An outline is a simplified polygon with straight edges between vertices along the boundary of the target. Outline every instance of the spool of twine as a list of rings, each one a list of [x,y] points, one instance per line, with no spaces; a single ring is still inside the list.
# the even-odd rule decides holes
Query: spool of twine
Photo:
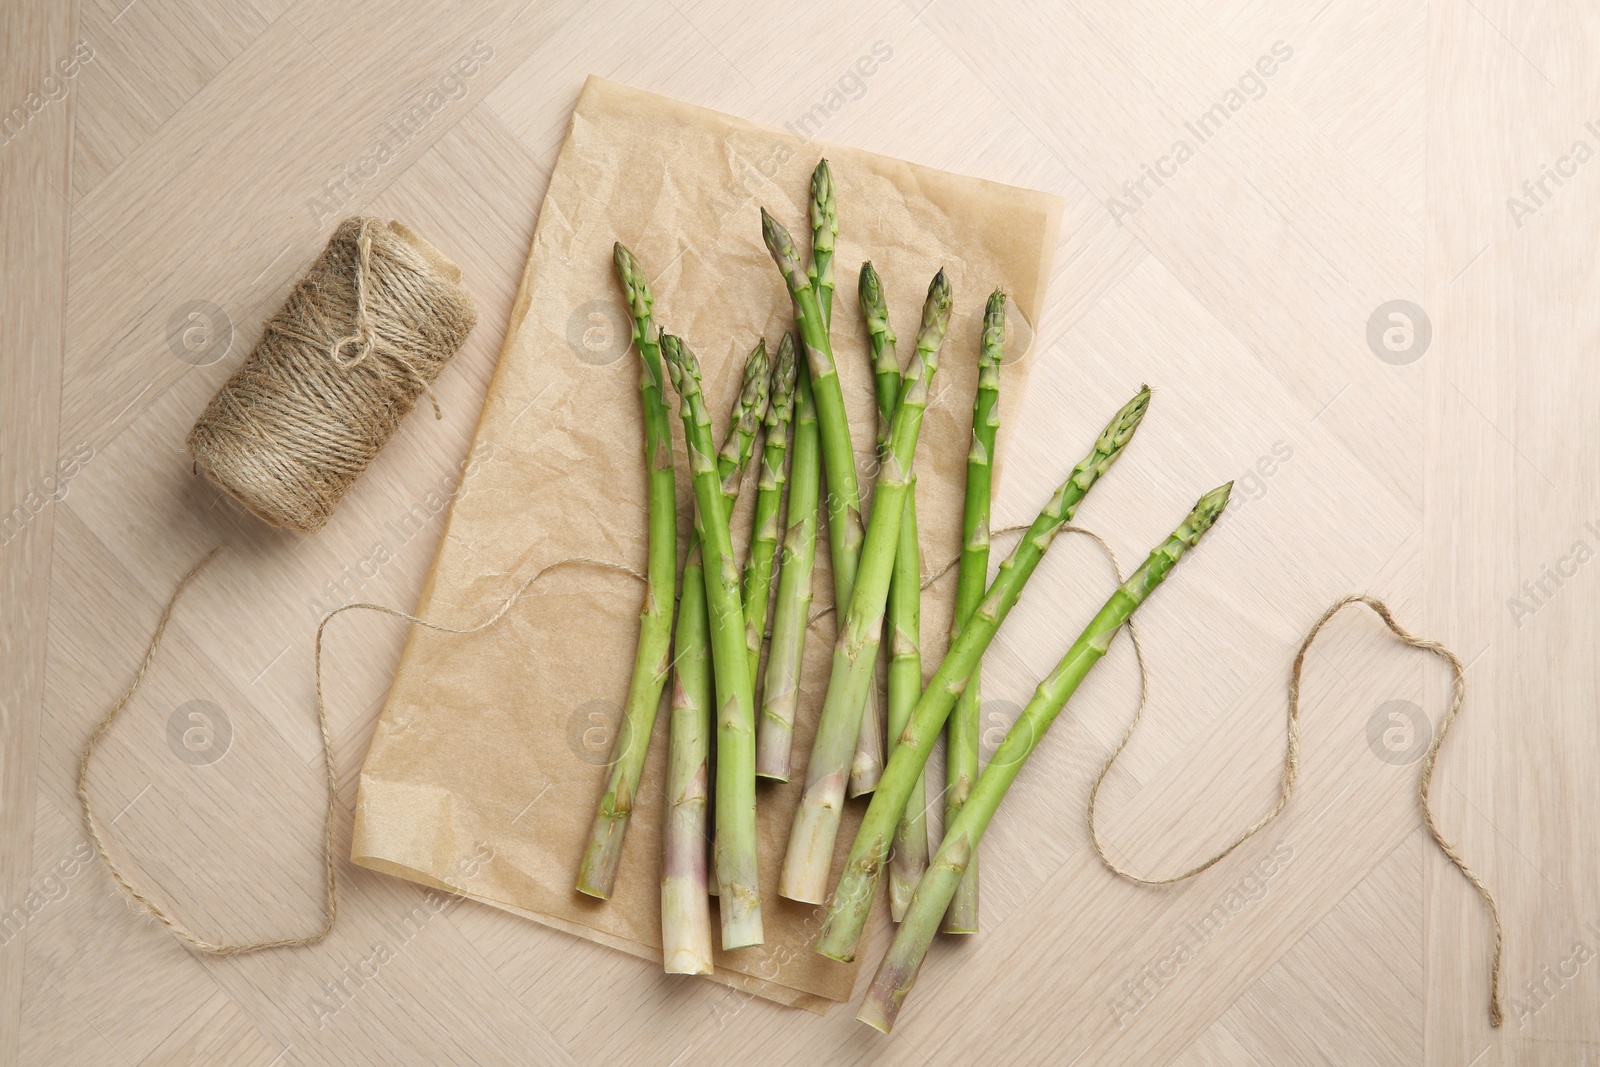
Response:
[[[266,323],[259,343],[202,412],[185,442],[199,472],[268,524],[307,533],[323,527],[346,492],[386,444],[420,395],[427,392],[477,322],[474,304],[459,284],[461,270],[418,234],[398,222],[356,216],[343,221],[282,306]]]

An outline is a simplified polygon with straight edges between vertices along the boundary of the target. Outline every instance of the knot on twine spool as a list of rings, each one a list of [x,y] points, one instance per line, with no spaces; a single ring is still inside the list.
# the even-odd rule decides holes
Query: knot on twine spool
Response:
[[[399,222],[356,216],[343,221],[282,306],[266,323],[260,341],[199,417],[185,442],[198,470],[239,503],[271,525],[309,533],[323,526],[346,491],[377,455],[424,391],[433,399],[431,386],[476,324],[475,306],[459,284],[460,269],[419,235]]]

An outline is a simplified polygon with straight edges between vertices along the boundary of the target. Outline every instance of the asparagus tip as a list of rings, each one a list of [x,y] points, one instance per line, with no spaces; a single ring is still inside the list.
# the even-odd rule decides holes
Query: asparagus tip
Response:
[[[830,167],[826,158],[821,158],[815,168],[811,178],[811,190],[814,204],[826,206],[830,211],[835,201],[835,191]]]
[[[1203,495],[1197,502],[1185,523],[1189,535],[1186,539],[1192,545],[1215,523],[1228,504],[1233,482],[1229,481]]]
[[[766,419],[769,430],[791,419],[798,371],[796,350],[792,334],[786,331],[781,338],[776,359],[772,367],[768,409]]]
[[[772,381],[772,362],[767,351],[765,339],[760,337],[749,355],[744,366],[739,404],[736,408],[736,422],[739,433],[752,434],[765,417],[770,397],[770,388]]]
[[[979,361],[980,371],[998,370],[1004,358],[1006,295],[1001,287],[992,292],[987,301],[980,344]]]
[[[810,219],[813,233],[813,264],[826,288],[832,288],[831,259],[838,230],[837,209],[833,179],[826,159],[821,159],[811,177]]]
[[[923,333],[932,338],[935,349],[943,336],[948,320],[952,299],[952,292],[945,270],[941,267],[930,283],[924,307],[922,326]],[[923,346],[923,339],[919,338],[919,348]]]
[[[650,315],[653,297],[643,269],[636,257],[619,241],[614,243],[613,252],[614,268],[623,287],[625,297],[635,318]]]
[[[803,283],[806,274],[799,266],[799,257],[790,234],[784,226],[763,207],[761,211],[763,239],[769,251],[786,277],[791,279],[791,284]]]
[[[678,336],[663,332],[660,336],[660,348],[672,384],[681,394],[689,381],[698,382],[700,373],[697,359]]]
[[[1152,393],[1148,386],[1142,386],[1140,390],[1121,411],[1117,420],[1115,436],[1120,444],[1126,442],[1147,412]]]
[[[992,292],[987,301],[985,311],[985,345],[1003,343],[1003,336],[1007,296],[1003,288],[997,288]],[[990,337],[992,331],[994,336]]]

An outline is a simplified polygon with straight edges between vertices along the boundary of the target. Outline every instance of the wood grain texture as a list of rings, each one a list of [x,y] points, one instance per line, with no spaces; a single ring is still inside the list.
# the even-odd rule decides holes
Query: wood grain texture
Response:
[[[734,0],[490,4],[18,0],[1,9],[0,109],[23,108],[0,147],[0,554],[0,1064],[782,1063],[1576,1064],[1600,1062],[1600,778],[1594,626],[1600,551],[1600,374],[1600,271],[1600,14],[1577,0],[1159,0],[1152,4],[838,0],[776,10]],[[300,932],[315,922],[320,798],[309,642],[321,611],[357,599],[413,606],[443,527],[438,496],[464,458],[573,100],[590,72],[826,139],[1062,195],[1068,204],[1030,383],[1003,465],[995,525],[1028,520],[1080,443],[1143,380],[1156,392],[1140,438],[1079,514],[1131,565],[1210,484],[1237,478],[1235,509],[1141,615],[1154,680],[1146,725],[1101,793],[1102,835],[1119,862],[1163,874],[1211,853],[1275,797],[1288,665],[1303,629],[1338,594],[1371,591],[1468,662],[1469,700],[1435,783],[1441,825],[1499,896],[1506,921],[1505,1027],[1486,1025],[1487,919],[1470,889],[1428,843],[1413,797],[1417,755],[1448,699],[1448,676],[1364,617],[1341,616],[1307,663],[1301,791],[1278,824],[1204,876],[1161,891],[1118,882],[1086,848],[1085,793],[1137,699],[1132,650],[1119,641],[1022,775],[985,844],[983,933],[936,945],[893,1038],[867,1031],[842,1007],[822,1016],[772,1006],[473,904],[340,863],[345,917],[329,942],[302,952],[202,961],[127,908],[87,849],[73,789],[84,734],[126,683],[172,582],[212,544],[228,549],[181,607],[155,671],[106,746],[93,785],[120,858],[200,931],[238,939]],[[189,473],[181,437],[341,216],[360,211],[403,217],[462,264],[483,323],[437,385],[444,421],[414,416],[316,538],[266,530]],[[985,754],[1110,584],[1106,561],[1078,537],[1049,556],[985,664]],[[394,621],[357,617],[332,632],[329,698],[342,785],[337,846],[347,854],[355,776],[405,635]],[[477,42],[494,54],[375,171],[360,161]],[[1424,351],[1371,348],[1368,320],[1402,299],[1424,308],[1432,339]],[[82,40],[93,53],[66,79],[45,78]],[[849,71],[878,44],[889,53],[867,77]]]
[[[46,632],[51,593],[53,504],[62,491],[59,444],[64,314],[71,210],[72,134],[71,80],[64,72],[73,62],[76,4],[29,0],[0,9],[0,89],[4,142],[0,147],[0,394],[6,412],[0,419],[0,495],[6,513],[0,516],[0,663],[0,884],[4,912],[27,899],[36,859],[33,849],[38,750],[47,649]],[[19,1019],[25,1004],[26,939],[7,927],[0,948],[0,1060],[13,1063],[19,1054]]]

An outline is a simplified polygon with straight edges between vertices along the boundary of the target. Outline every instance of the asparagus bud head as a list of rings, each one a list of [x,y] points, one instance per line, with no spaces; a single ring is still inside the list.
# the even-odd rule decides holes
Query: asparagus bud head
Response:
[[[1003,290],[997,289],[990,296],[987,302],[980,350],[979,373],[992,370],[997,371],[1003,351],[1005,321],[1006,295]]]
[[[813,172],[811,180],[811,220],[814,238],[814,251],[833,252],[838,229],[835,188],[828,162],[825,158],[820,160]]]
[[[615,242],[613,253],[614,265],[632,314],[636,320],[649,317],[652,311],[653,297],[643,267],[629,250],[619,242]]]
[[[733,410],[730,431],[720,450],[721,466],[728,474],[722,488],[725,495],[737,494],[740,476],[753,450],[755,436],[767,414],[771,376],[771,362],[764,340],[760,338],[745,362],[741,391]]]
[[[790,421],[793,411],[797,378],[797,357],[792,333],[786,333],[782,337],[771,377],[770,396],[765,422],[769,432],[777,426]]]
[[[763,237],[769,251],[793,293],[811,287],[807,273],[802,264],[791,234],[763,207],[761,211]]]
[[[897,339],[889,324],[887,304],[883,293],[881,279],[870,261],[864,261],[861,268],[858,286],[860,304],[865,318],[869,336],[880,340],[874,345],[876,352],[874,370],[878,375],[890,372],[900,373],[895,357],[894,347]]]

